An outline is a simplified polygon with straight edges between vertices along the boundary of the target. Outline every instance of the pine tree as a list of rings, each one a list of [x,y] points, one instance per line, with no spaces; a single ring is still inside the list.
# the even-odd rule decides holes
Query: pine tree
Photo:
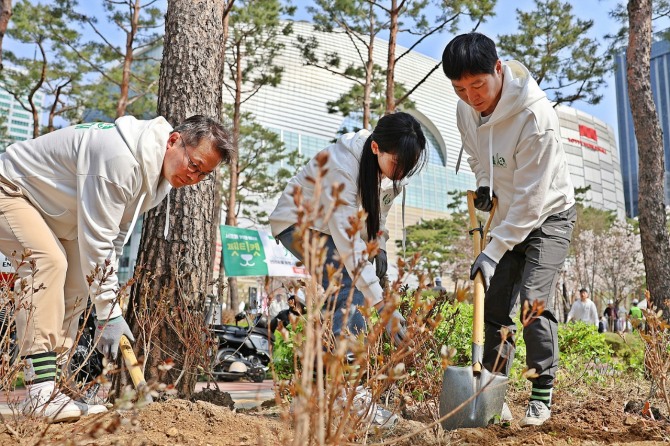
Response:
[[[664,151],[662,133],[657,111],[652,97],[650,63],[652,30],[652,0],[630,0],[628,4],[629,25],[628,46],[626,54],[628,91],[639,155],[639,227],[648,289],[655,306],[663,310],[666,319],[670,321],[670,309],[667,303],[670,298],[670,239],[665,225],[664,182]]]
[[[240,193],[240,175],[248,160],[252,159],[254,154],[243,150],[255,145],[256,141],[245,147],[242,140],[243,132],[243,121],[245,116],[242,109],[244,102],[257,93],[262,88],[268,86],[276,86],[281,80],[283,68],[275,64],[275,59],[283,48],[283,44],[276,38],[281,34],[286,35],[292,32],[291,23],[281,23],[282,13],[292,13],[293,9],[284,7],[279,0],[245,0],[234,4],[230,12],[225,61],[227,70],[223,84],[231,97],[226,102],[230,104],[233,135],[233,146],[238,152],[238,158],[231,160],[228,177],[229,183],[227,193],[224,197],[224,204],[226,208],[226,225],[237,226],[238,215],[240,207],[237,201]],[[237,308],[238,302],[236,278],[232,277],[228,281],[231,308]],[[249,175],[259,175],[264,166],[258,165],[256,171],[251,171]]]
[[[597,40],[587,35],[594,25],[593,20],[583,20],[575,17],[570,2],[557,0],[535,0],[535,10],[527,12],[516,9],[519,28],[517,33],[498,36],[498,47],[503,57],[518,60],[528,68],[532,76],[555,104],[571,104],[577,101],[582,101],[592,104],[598,104],[603,97],[599,90],[605,83],[604,76],[613,69],[612,57],[609,50]]]
[[[188,326],[191,320],[204,321],[204,298],[211,290],[211,267],[213,256],[213,236],[218,229],[219,206],[215,199],[216,180],[171,191],[169,198],[148,213],[143,223],[138,262],[138,281],[133,287],[126,317],[135,333],[142,333],[134,312],[143,305],[156,306],[161,298],[168,298],[168,317],[158,322],[156,346],[146,353],[146,375],[167,383],[175,383],[178,393],[188,396],[194,389],[197,378],[197,367],[208,367],[207,357],[193,357],[189,344],[202,334],[189,332],[194,326],[199,330],[201,326],[195,324]],[[158,113],[174,126],[195,113],[218,118],[221,114],[222,90],[220,73],[223,67],[221,45],[223,37],[224,0],[171,0],[168,5],[158,98]],[[162,235],[166,217],[171,227],[166,238]],[[174,360],[174,367],[168,370],[163,364]]]
[[[34,5],[27,0],[23,0],[14,5],[13,18],[7,32],[9,38],[21,44],[33,45],[35,49],[34,55],[20,55],[12,51],[4,51],[5,63],[0,78],[5,88],[33,118],[33,138],[40,135],[39,119],[43,104],[36,102],[36,95],[39,91],[49,95],[47,107],[51,112],[51,118],[57,114],[62,113],[73,103],[77,103],[76,94],[86,70],[71,60],[58,42],[56,36],[75,39],[80,35],[68,22],[66,13],[59,4],[49,5]],[[48,131],[53,130],[53,125],[49,125]]]
[[[109,23],[114,23],[125,38],[122,44],[118,44],[100,28],[100,18],[78,11],[78,0],[57,0],[68,13],[70,18],[84,29],[88,29],[94,37],[88,40],[81,38],[73,40],[62,37],[61,43],[70,47],[90,69],[100,76],[99,80],[90,84],[89,101],[99,113],[110,120],[124,115],[129,112],[138,117],[146,117],[153,112],[158,85],[158,57],[152,56],[150,50],[160,43],[163,25],[162,19],[164,12],[152,1],[143,2],[139,0],[103,0],[102,5],[106,14],[103,20]]]

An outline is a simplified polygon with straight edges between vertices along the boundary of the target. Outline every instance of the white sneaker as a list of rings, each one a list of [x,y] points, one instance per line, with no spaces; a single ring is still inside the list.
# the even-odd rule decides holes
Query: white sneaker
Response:
[[[510,409],[508,405],[505,401],[503,404],[501,413],[500,418],[500,424],[503,425],[509,425],[513,419],[513,416]]]
[[[520,422],[520,426],[538,426],[543,424],[551,415],[551,411],[543,402],[535,400],[530,400],[525,416]]]
[[[99,404],[88,404],[82,401],[72,400],[73,403],[78,407],[80,411],[82,416],[97,414],[109,412],[106,406]]]
[[[383,408],[372,401],[372,396],[369,390],[359,385],[355,390],[356,394],[353,399],[353,408],[362,419],[374,427],[385,429],[395,426],[399,422],[399,417],[390,411]],[[346,396],[343,391],[342,399],[346,402]]]
[[[44,383],[34,384],[27,386],[28,392],[26,398],[20,405],[21,412],[25,415],[33,415],[39,417],[44,417],[49,423],[69,421],[74,421],[80,418],[82,412],[72,399],[55,389],[55,384],[52,380]]]

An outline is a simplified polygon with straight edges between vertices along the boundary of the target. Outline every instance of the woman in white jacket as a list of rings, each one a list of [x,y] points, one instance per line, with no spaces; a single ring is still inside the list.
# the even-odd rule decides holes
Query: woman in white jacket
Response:
[[[323,285],[325,290],[328,286],[328,276],[325,269],[328,264],[340,265],[336,255],[344,262],[341,287],[334,303],[326,303],[335,310],[333,325],[333,333],[339,336],[344,324],[343,317],[346,313],[349,294],[353,285],[350,273],[360,261],[366,248],[366,242],[377,238],[381,253],[376,257],[374,267],[370,260],[364,264],[356,283],[346,328],[353,332],[357,332],[365,328],[365,320],[355,308],[364,305],[375,306],[379,311],[383,306],[383,291],[379,281],[386,273],[386,251],[385,246],[388,236],[384,223],[394,199],[402,189],[403,181],[419,171],[426,162],[426,140],[418,121],[407,113],[398,112],[381,118],[372,133],[366,130],[345,134],[309,162],[295,177],[290,180],[270,218],[273,236],[298,258],[304,258],[293,244],[293,232],[297,221],[296,206],[292,197],[296,188],[300,188],[304,202],[312,202],[315,186],[311,179],[319,177],[318,157],[327,154],[326,174],[322,181],[323,192],[320,201],[324,206],[332,203],[332,186],[336,184],[344,185],[339,197],[343,201],[327,221],[320,220],[313,222],[312,229],[327,236],[327,257],[324,264]],[[366,228],[352,237],[347,232],[350,227],[349,218],[354,216],[361,208],[367,212]],[[403,317],[396,311],[394,317],[395,323],[386,329],[394,331],[396,339],[401,336]]]

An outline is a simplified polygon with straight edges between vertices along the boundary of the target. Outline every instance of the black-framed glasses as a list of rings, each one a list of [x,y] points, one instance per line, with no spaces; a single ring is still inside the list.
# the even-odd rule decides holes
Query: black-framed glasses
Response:
[[[180,134],[180,139],[188,162],[187,169],[189,172],[197,174],[198,181],[207,181],[211,179],[211,172],[203,172],[199,167],[199,166],[192,161],[188,153],[188,151],[183,138]]]

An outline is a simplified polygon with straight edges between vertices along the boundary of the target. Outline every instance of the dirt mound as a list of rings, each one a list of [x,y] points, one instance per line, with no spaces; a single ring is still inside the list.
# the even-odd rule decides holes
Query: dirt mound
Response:
[[[292,443],[293,434],[291,422],[280,417],[281,407],[240,412],[205,401],[190,402],[185,400],[174,399],[163,402],[156,402],[136,411],[112,412],[97,416],[85,417],[75,423],[51,425],[23,419],[0,422],[0,444],[35,445],[51,445],[60,444],[109,446],[113,445],[266,446]],[[369,435],[355,442],[370,444],[388,442],[403,446],[424,446],[440,444],[477,445],[517,445],[521,444],[566,445],[620,445],[645,446],[667,444],[670,440],[670,423],[665,419],[655,421],[630,408],[640,406],[629,397],[639,394],[639,389],[622,389],[620,380],[617,387],[601,388],[594,386],[582,391],[556,392],[552,409],[552,418],[540,427],[520,428],[518,422],[523,417],[527,399],[527,392],[510,392],[507,397],[515,419],[509,427],[492,426],[478,429],[461,429],[445,433],[429,423],[404,419],[391,429]],[[226,405],[227,401],[218,394],[203,393],[197,396]]]
[[[112,445],[166,445],[171,444],[194,445],[229,445],[233,446],[290,444],[292,436],[288,423],[283,422],[276,416],[238,413],[227,408],[203,401],[191,402],[178,399],[162,402],[157,402],[137,411],[111,412],[98,416],[94,415],[82,418],[77,423],[48,425],[20,421],[19,423],[7,422],[5,426],[0,423],[0,444],[9,444],[34,445],[42,438],[41,444]]]

